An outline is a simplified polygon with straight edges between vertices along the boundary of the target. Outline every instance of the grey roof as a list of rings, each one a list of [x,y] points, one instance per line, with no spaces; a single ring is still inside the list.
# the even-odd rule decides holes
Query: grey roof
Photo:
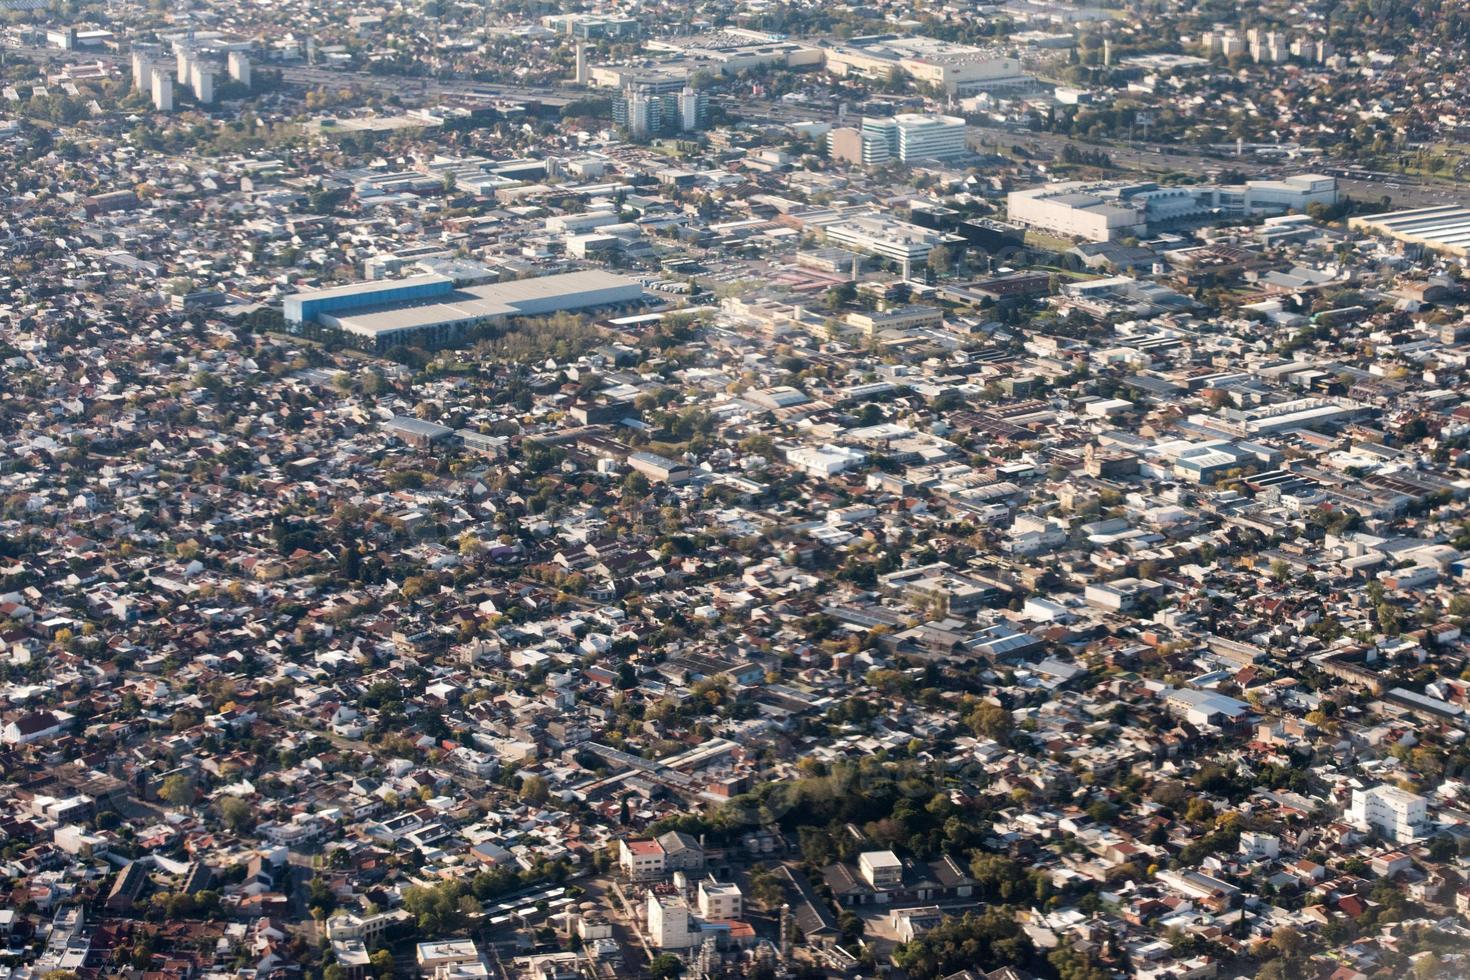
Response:
[[[441,439],[453,434],[454,429],[435,423],[407,416],[395,416],[385,423],[385,427],[397,431],[430,439]]]

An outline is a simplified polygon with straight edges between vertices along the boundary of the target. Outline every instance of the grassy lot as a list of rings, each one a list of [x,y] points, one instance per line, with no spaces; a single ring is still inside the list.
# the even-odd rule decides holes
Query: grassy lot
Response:
[[[1025,244],[1033,247],[1055,251],[1064,252],[1073,247],[1075,243],[1071,240],[1052,235],[1033,229],[1027,229],[1025,233]]]

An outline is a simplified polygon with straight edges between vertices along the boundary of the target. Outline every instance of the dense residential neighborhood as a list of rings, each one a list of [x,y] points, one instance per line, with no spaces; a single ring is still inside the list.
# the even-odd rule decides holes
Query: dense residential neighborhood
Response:
[[[1470,977],[1470,116],[1465,108],[1470,11],[1451,4],[1134,3],[1115,9],[1041,0],[978,4],[618,3],[158,4],[6,0],[0,12],[0,980],[267,980],[893,977],[897,980],[1348,980]]]

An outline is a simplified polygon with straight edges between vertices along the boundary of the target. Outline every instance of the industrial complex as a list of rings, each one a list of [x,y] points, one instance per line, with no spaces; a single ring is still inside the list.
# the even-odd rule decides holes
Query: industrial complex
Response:
[[[1355,217],[1350,220],[1350,228],[1383,235],[1411,244],[1417,244],[1433,250],[1458,255],[1470,255],[1470,209],[1456,205],[1446,205],[1384,214]]]
[[[1290,211],[1302,211],[1315,202],[1329,207],[1338,200],[1337,180],[1329,176],[1302,174],[1278,180],[1252,180],[1240,185],[1196,185],[1164,187],[1154,183],[1063,181],[1011,192],[1008,196],[1009,217],[1013,223],[1054,234],[1102,242],[1220,218],[1280,214]]]
[[[564,312],[623,306],[641,302],[645,292],[635,280],[597,269],[497,283],[457,287],[454,279],[440,275],[420,275],[397,280],[370,281],[293,295],[283,301],[286,323],[297,326],[308,323],[340,330],[361,340],[375,350],[386,350],[400,344],[441,345],[463,335],[470,327],[501,322],[516,316],[541,316]]]

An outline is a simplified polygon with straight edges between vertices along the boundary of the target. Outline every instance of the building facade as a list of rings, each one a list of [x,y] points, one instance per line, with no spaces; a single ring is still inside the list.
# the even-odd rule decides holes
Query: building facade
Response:
[[[1392,786],[1381,785],[1365,790],[1354,790],[1348,813],[1349,820],[1358,827],[1372,830],[1394,843],[1408,843],[1424,835],[1427,825],[1427,805],[1424,797]]]

